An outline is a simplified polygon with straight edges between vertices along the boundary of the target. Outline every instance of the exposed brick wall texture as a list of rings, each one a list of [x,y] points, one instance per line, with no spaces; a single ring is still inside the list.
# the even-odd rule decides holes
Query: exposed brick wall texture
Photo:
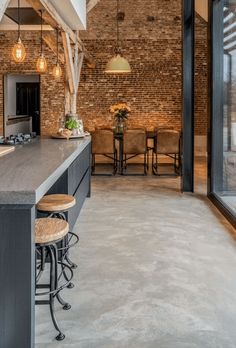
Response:
[[[157,126],[170,125],[177,129],[181,129],[181,120],[182,98],[181,94],[182,84],[181,5],[182,1],[162,0],[128,0],[120,0],[120,10],[125,13],[125,19],[120,24],[120,32],[122,51],[129,61],[132,68],[132,74],[123,76],[109,75],[104,73],[106,63],[113,56],[116,43],[116,0],[101,0],[97,6],[88,14],[88,30],[80,34],[88,49],[94,56],[96,63],[96,69],[89,69],[84,63],[82,71],[78,95],[78,102],[77,111],[83,120],[86,128],[92,130],[97,126],[114,126],[113,116],[108,111],[110,105],[119,102],[129,102],[132,111],[128,121],[129,126],[144,126],[150,129]],[[53,66],[56,62],[56,56],[44,45],[46,58],[48,63],[48,73],[41,75],[41,134],[46,135],[52,133],[59,127],[60,121],[64,114],[64,78],[64,74],[59,81],[55,80],[52,75]],[[35,65],[40,51],[40,32],[22,32],[22,39],[26,47],[27,57],[24,63],[16,64],[11,58],[11,50],[17,36],[16,32],[0,32],[0,134],[3,134],[3,92],[2,79],[4,73],[36,73]],[[207,27],[205,22],[197,17],[196,34],[196,129],[196,134],[206,134],[206,127],[207,55]],[[147,16],[152,16],[155,21],[148,21]]]
[[[122,76],[104,74],[106,64],[113,55],[116,43],[116,0],[103,0],[89,13],[88,22],[88,30],[80,34],[88,49],[92,52],[96,61],[96,67],[93,71],[83,67],[78,97],[78,114],[83,117],[86,128],[92,129],[96,126],[114,126],[114,119],[108,110],[110,105],[119,102],[128,102],[132,108],[128,123],[129,126],[144,126],[150,129],[162,125],[171,125],[178,129],[181,129],[181,93],[182,83],[181,79],[182,69],[181,36],[181,0],[175,1],[152,0],[120,1],[120,11],[125,12],[125,19],[120,24],[120,35],[123,55],[129,60],[133,73]],[[155,20],[151,21],[146,20],[148,16],[153,16]]]
[[[195,35],[195,135],[207,135],[207,111],[208,89],[208,50],[207,27],[207,23],[198,15],[196,16]]]
[[[14,62],[11,56],[12,48],[17,37],[17,32],[8,32],[2,31],[0,34],[0,134],[3,134],[3,76],[8,73],[15,74],[33,74],[37,73],[36,68],[36,62],[40,52],[40,32],[22,32],[22,40],[26,48],[27,56],[24,62],[19,64]],[[40,93],[41,101],[40,105],[41,109],[41,134],[44,135],[50,134],[58,128],[60,120],[64,115],[64,104],[65,100],[64,83],[64,74],[59,80],[55,80],[52,74],[53,65],[56,64],[56,57],[46,46],[44,51],[48,66],[48,72],[41,75]]]

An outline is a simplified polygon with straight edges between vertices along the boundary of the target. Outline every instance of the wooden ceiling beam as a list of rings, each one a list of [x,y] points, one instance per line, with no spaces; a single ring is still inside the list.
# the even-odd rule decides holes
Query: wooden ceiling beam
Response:
[[[44,6],[41,4],[40,0],[27,0],[28,4],[41,16],[41,15],[40,11],[45,10]],[[43,18],[45,22],[51,26],[52,28],[56,28],[57,27],[57,23],[56,22],[46,10],[43,14]]]
[[[28,3],[33,7],[36,12],[40,14],[40,11],[43,10],[43,17],[44,21],[51,25],[54,28],[59,28],[67,33],[73,43],[76,43],[76,36],[72,29],[67,25],[58,13],[53,5],[47,0],[27,0]]]
[[[55,55],[56,57],[57,55],[57,40],[55,34],[51,32],[47,32],[43,34],[43,39],[47,45]],[[58,58],[60,62],[60,63],[64,64],[65,62],[64,55],[65,54],[59,51]]]
[[[79,50],[84,53],[86,62],[88,67],[90,68],[94,68],[95,67],[95,63],[93,58],[86,49],[82,41],[79,37],[78,34],[73,31],[64,21],[58,13],[53,5],[47,0],[27,0],[27,1],[31,7],[32,6],[36,12],[40,14],[40,10],[44,10],[43,17],[45,22],[52,26],[54,28],[58,28],[65,32],[69,37],[73,44],[78,44]]]
[[[89,0],[89,2],[87,4],[87,13],[88,13],[97,5],[100,0]]]
[[[74,65],[72,51],[71,45],[68,33],[64,32],[61,33],[62,37],[62,40],[64,49],[65,59],[66,66],[67,78],[69,84],[70,94],[75,94],[76,90],[75,75]]]

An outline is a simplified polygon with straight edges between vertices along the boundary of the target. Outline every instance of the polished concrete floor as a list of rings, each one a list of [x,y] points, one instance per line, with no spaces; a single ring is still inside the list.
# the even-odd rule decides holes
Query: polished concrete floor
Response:
[[[152,177],[93,177],[92,197],[87,200],[74,230],[80,235],[80,246],[73,251],[72,256],[79,266],[75,273],[75,288],[64,292],[64,296],[72,304],[71,311],[64,311],[57,305],[57,316],[66,336],[65,340],[59,343],[54,339],[55,335],[47,307],[36,307],[36,348],[44,348],[176,348],[236,348],[236,244],[233,230],[205,196],[205,171],[204,163],[200,162],[197,168],[198,180],[196,184],[197,194],[180,194],[180,179]]]

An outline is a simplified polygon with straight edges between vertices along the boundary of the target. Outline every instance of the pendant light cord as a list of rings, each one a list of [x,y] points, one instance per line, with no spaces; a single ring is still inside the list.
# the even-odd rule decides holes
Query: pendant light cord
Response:
[[[58,65],[59,57],[59,31],[57,27],[57,63]]]
[[[118,18],[119,8],[119,0],[117,0],[117,12],[116,16],[117,26],[117,49],[116,47],[117,52],[115,53],[120,53],[120,42],[119,27],[119,22]]]
[[[41,55],[43,55],[43,12],[44,11],[40,10],[41,14]]]
[[[18,0],[18,40],[20,37],[20,0]]]

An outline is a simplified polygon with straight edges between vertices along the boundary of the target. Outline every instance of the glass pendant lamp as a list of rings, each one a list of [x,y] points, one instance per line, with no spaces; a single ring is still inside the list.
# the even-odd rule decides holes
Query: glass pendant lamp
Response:
[[[36,67],[38,72],[41,73],[42,73],[46,72],[47,68],[47,63],[43,53],[43,14],[41,9],[40,13],[41,11],[41,51],[40,56],[37,61]]]
[[[18,0],[18,39],[16,43],[13,47],[12,52],[12,56],[15,62],[20,63],[24,61],[26,56],[26,53],[25,48],[21,40],[20,33],[20,0]]]
[[[53,69],[53,72],[52,73],[55,78],[58,79],[60,78],[62,74],[62,70],[59,63],[59,32],[57,28],[57,60],[56,64]]]
[[[116,15],[117,23],[117,43],[115,52],[115,56],[109,60],[106,66],[105,72],[107,73],[114,74],[118,74],[129,73],[131,72],[131,68],[129,63],[127,59],[122,56],[120,45],[119,26],[119,21],[118,17],[119,9],[119,0],[117,0],[117,17]]]

